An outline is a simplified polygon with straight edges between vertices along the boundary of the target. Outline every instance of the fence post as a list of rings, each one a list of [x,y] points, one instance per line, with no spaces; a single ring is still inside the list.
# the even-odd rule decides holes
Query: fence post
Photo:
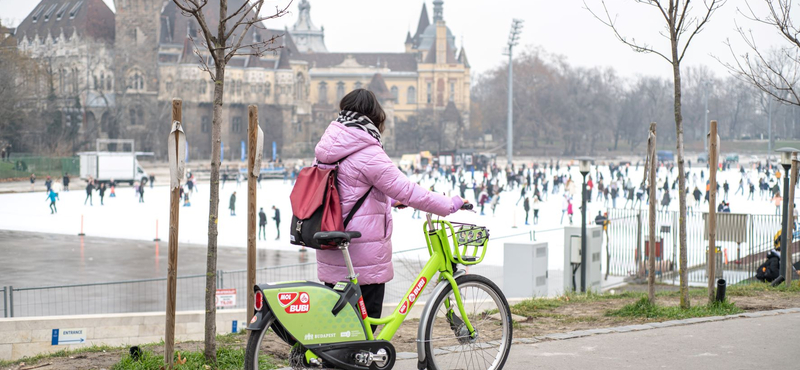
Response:
[[[636,274],[638,277],[641,273],[641,261],[643,261],[643,254],[641,249],[642,230],[641,211],[637,211],[636,219],[637,219],[636,247],[635,258],[636,270]],[[651,199],[651,202],[656,200]]]
[[[218,270],[217,272],[218,282],[217,281],[218,288],[216,289],[223,289],[224,287],[224,271],[222,270]]]
[[[3,289],[3,293],[4,311],[4,317],[8,317],[9,315],[8,309],[7,294],[8,287],[4,287]]]
[[[13,293],[13,286],[9,286],[8,288],[9,292],[9,307],[10,317],[14,318],[14,312]]]

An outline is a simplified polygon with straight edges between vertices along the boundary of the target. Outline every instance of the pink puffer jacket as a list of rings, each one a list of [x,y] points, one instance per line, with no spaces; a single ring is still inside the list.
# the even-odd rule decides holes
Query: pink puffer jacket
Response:
[[[321,163],[332,164],[345,158],[339,165],[338,181],[343,217],[347,217],[354,204],[373,186],[372,191],[346,227],[347,231],[361,231],[362,237],[352,241],[350,247],[351,257],[361,285],[385,283],[393,279],[392,254],[392,223],[391,204],[393,199],[411,207],[443,216],[453,213],[461,207],[463,201],[458,197],[449,198],[426,190],[410,180],[393,164],[376,139],[364,131],[354,128],[347,128],[335,120],[329,125],[315,149],[316,159]],[[319,279],[324,282],[333,283],[346,279],[347,271],[342,253],[338,250],[320,251],[316,253]]]

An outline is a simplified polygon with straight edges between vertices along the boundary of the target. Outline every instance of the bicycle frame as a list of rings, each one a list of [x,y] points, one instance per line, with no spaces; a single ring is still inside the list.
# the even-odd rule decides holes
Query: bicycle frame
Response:
[[[451,251],[446,232],[446,227],[453,228],[449,222],[443,220],[431,221],[430,216],[423,226],[429,251],[431,257],[416,278],[391,315],[378,319],[368,317],[363,320],[366,328],[368,340],[383,340],[390,341],[406,318],[411,309],[418,298],[429,284],[434,275],[438,272],[440,281],[445,280],[451,285],[460,315],[471,335],[475,332],[466,314],[457,284],[453,276],[453,265],[450,261]],[[376,338],[370,329],[370,325],[384,325]],[[450,309],[450,301],[445,301],[446,308]],[[353,283],[357,284],[357,279],[351,279]],[[427,304],[433,304],[432,300]],[[437,223],[440,227],[436,228]]]

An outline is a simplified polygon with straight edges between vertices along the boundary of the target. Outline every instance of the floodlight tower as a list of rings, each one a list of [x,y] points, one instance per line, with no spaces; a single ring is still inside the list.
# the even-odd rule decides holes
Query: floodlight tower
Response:
[[[518,45],[519,38],[521,33],[523,20],[514,18],[512,22],[511,30],[509,36],[507,46],[508,47],[507,52],[509,58],[508,67],[508,84],[507,135],[507,162],[510,167],[512,162],[513,150],[513,120],[512,116],[513,112],[513,47]]]

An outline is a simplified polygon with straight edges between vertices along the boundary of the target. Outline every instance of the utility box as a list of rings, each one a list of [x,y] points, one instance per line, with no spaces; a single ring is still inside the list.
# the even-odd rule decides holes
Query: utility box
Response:
[[[503,291],[506,297],[513,298],[547,297],[548,275],[547,271],[548,263],[548,244],[544,242],[533,242],[529,243],[504,243],[504,263],[503,270],[504,282]]]
[[[564,274],[563,285],[564,291],[581,291],[581,227],[570,226],[564,228]],[[586,270],[587,276],[586,282],[588,291],[600,292],[602,276],[601,268],[602,256],[602,247],[603,233],[602,226],[591,225],[587,225],[586,229],[587,239],[587,249],[588,253]],[[573,270],[574,272],[574,287],[573,284]]]

